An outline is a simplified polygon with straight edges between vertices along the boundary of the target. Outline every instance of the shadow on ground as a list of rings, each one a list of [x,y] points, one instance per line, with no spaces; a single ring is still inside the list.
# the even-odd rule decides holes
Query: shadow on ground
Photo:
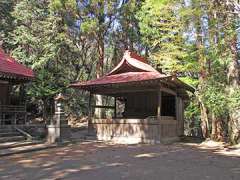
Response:
[[[1,158],[0,163],[0,175],[1,179],[35,179],[76,179],[93,180],[91,179],[106,180],[128,179],[133,180],[158,179],[168,180],[177,179],[188,180],[193,179],[197,180],[204,179],[219,180],[234,179],[238,180],[240,176],[240,158],[236,155],[226,155],[218,153],[216,149],[202,149],[200,146],[201,143],[178,143],[170,145],[118,145],[89,142],[74,144],[58,148],[24,154],[20,154],[8,157]]]

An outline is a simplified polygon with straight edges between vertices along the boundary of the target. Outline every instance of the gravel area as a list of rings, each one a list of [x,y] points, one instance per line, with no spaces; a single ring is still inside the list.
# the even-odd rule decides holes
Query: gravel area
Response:
[[[186,144],[178,143],[170,145],[117,145],[92,142],[84,142],[51,149],[28,153],[15,155],[7,157],[1,157],[0,162],[0,179],[3,180],[26,180],[54,180],[66,179],[81,180],[118,180],[122,179],[135,180],[202,180],[206,179],[213,180],[240,180],[240,156],[236,153],[223,153],[221,148],[215,147],[210,148],[197,144]]]

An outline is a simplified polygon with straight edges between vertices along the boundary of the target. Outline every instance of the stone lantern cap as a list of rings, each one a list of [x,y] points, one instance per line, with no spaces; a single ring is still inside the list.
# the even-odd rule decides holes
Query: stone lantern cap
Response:
[[[63,101],[67,99],[65,96],[64,97],[62,93],[60,93],[54,98],[56,102],[57,101]]]

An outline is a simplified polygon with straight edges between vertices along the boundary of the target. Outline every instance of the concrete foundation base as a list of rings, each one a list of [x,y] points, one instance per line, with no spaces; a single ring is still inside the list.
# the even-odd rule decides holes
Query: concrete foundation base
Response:
[[[62,142],[62,141],[70,138],[71,137],[71,133],[70,126],[68,125],[56,126],[58,125],[48,125],[47,128],[48,131],[47,140],[48,143],[53,143]]]

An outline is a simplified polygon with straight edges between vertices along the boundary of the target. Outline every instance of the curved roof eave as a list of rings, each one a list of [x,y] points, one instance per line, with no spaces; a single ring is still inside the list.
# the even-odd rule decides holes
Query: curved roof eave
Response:
[[[125,65],[129,66],[130,68],[134,68],[139,71],[148,72],[155,72],[159,73],[158,71],[148,64],[143,62],[141,62],[143,61],[135,58],[137,57],[131,56],[131,52],[130,51],[126,51],[124,54],[123,58],[122,59],[118,65],[111,71],[107,74],[107,76],[111,75],[118,74],[118,72],[121,68],[122,67]]]
[[[32,80],[35,76],[33,72],[32,69],[29,68],[23,65],[18,62],[13,58],[6,54],[3,50],[4,49],[0,49],[0,73],[5,76],[11,78],[11,77],[16,78],[23,79],[21,78]]]

